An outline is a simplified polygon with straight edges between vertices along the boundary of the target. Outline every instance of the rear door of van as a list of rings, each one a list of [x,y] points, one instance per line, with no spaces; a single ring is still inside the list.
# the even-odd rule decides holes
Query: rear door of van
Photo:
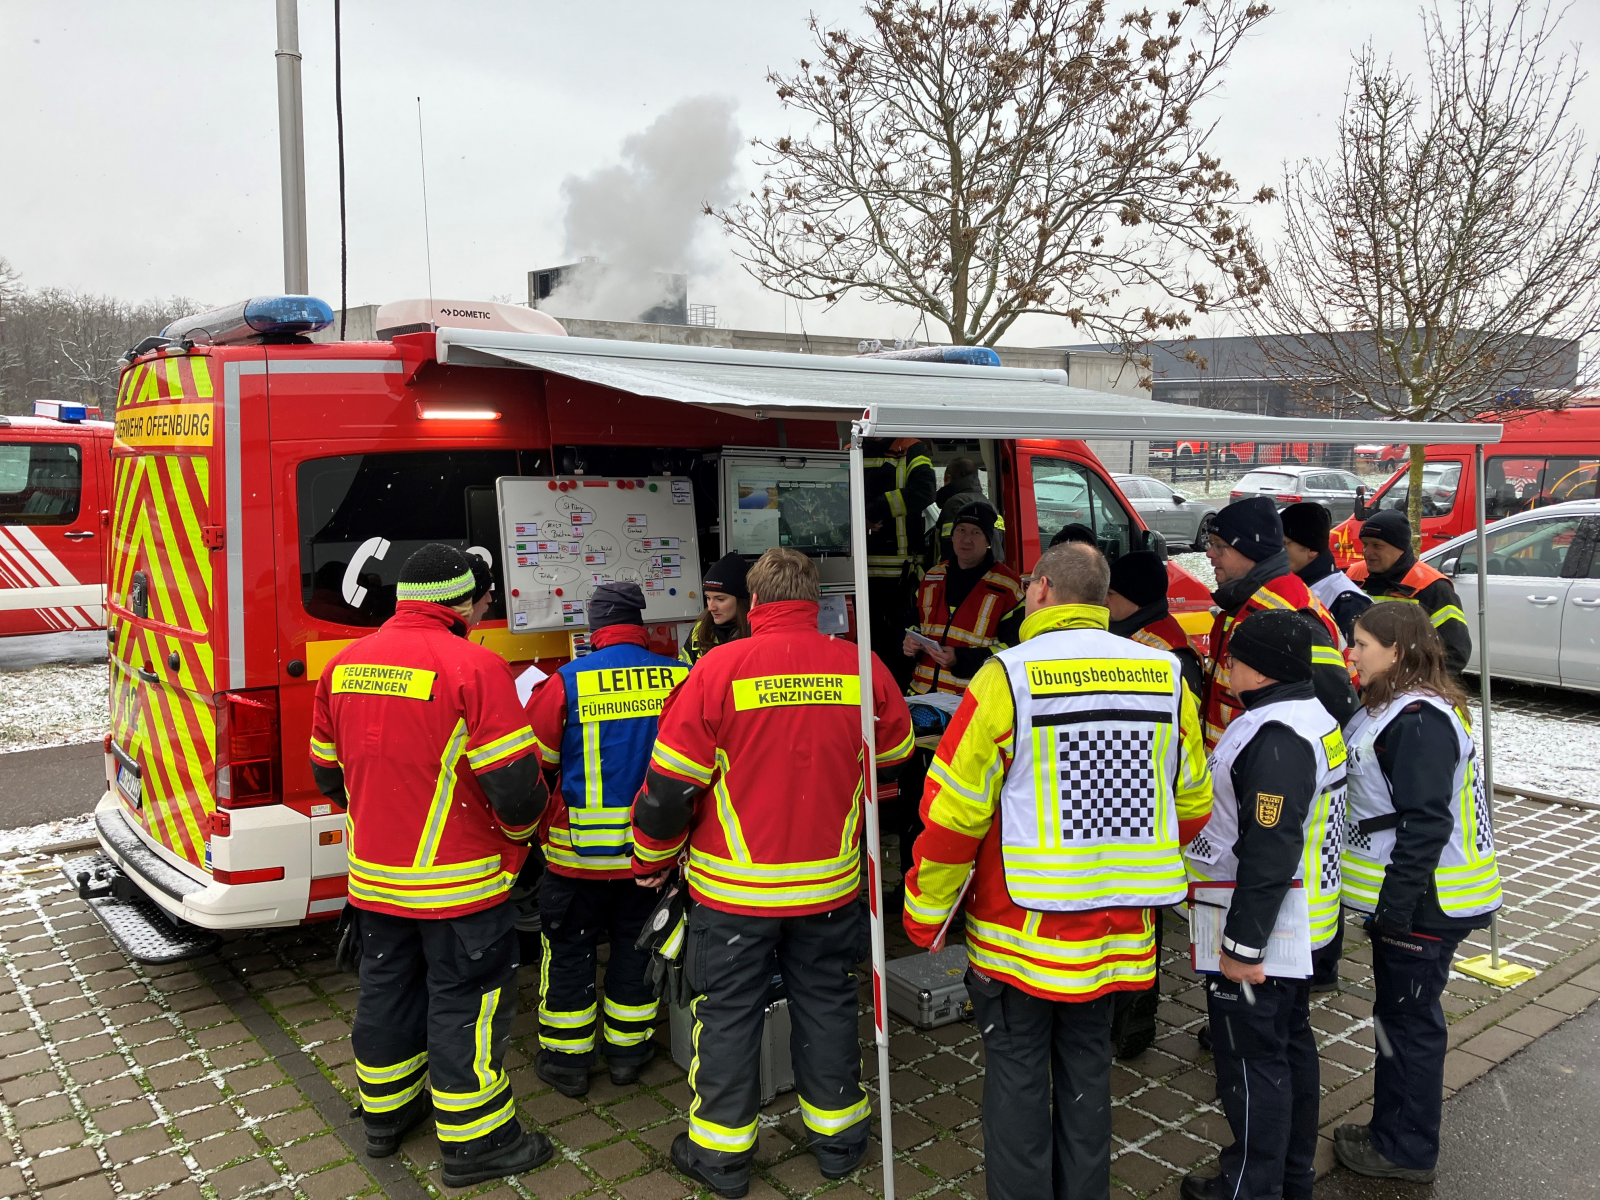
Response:
[[[215,807],[216,693],[214,548],[221,546],[221,435],[211,363],[202,355],[164,357],[128,368],[121,381],[112,464],[112,520],[107,605],[112,641],[110,709],[114,781],[126,818],[197,876],[207,867],[211,817]]]
[[[104,624],[100,590],[104,533],[101,523],[105,426],[26,418],[0,428],[0,636],[98,628]]]

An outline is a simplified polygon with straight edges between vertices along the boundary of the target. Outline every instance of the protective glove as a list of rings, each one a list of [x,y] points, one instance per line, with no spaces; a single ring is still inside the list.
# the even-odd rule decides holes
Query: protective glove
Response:
[[[684,952],[687,930],[687,899],[681,878],[673,877],[663,884],[661,896],[647,919],[635,945],[635,950],[650,952],[648,980],[655,995],[672,1006],[686,1006],[693,996],[684,969]]]
[[[362,942],[357,909],[347,901],[339,916],[337,927],[338,942],[335,957],[336,966],[342,971],[358,974],[362,951]]]
[[[1378,936],[1399,937],[1409,935],[1412,931],[1412,922],[1409,916],[1399,916],[1392,911],[1380,907],[1378,911],[1367,918],[1364,926],[1370,934]]]

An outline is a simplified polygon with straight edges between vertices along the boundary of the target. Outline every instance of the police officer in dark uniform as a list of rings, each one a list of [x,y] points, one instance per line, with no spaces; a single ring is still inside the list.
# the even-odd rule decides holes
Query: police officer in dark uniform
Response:
[[[1208,978],[1207,999],[1220,1102],[1235,1140],[1221,1152],[1219,1176],[1187,1176],[1180,1187],[1184,1200],[1311,1200],[1319,1098],[1319,1063],[1309,1019],[1309,979],[1266,974],[1267,946],[1292,886],[1299,889],[1308,910],[1311,949],[1331,938],[1339,916],[1338,819],[1344,793],[1346,755],[1338,722],[1318,702],[1312,683],[1313,630],[1296,611],[1258,612],[1234,628],[1229,644],[1228,674],[1244,709],[1230,723],[1211,756],[1215,796],[1210,823],[1185,849],[1191,879],[1234,882],[1221,942],[1220,975]]]
[[[352,1038],[369,1157],[392,1155],[407,1132],[432,1113],[441,1148],[444,1184],[458,1188],[533,1169],[553,1153],[543,1133],[522,1131],[503,1062],[516,1005],[515,973],[519,963],[514,909],[507,899],[548,798],[531,732],[523,719],[511,673],[503,658],[465,639],[476,584],[467,557],[456,548],[431,543],[417,550],[400,570],[395,613],[380,629],[342,649],[328,662],[316,689],[310,745],[314,781],[325,796],[349,810],[347,943],[359,947],[360,994]]]

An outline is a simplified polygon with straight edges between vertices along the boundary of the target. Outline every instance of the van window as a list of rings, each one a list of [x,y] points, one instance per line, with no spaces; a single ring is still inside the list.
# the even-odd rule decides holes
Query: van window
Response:
[[[1460,463],[1425,463],[1423,468],[1422,513],[1425,518],[1448,516],[1453,510],[1459,488],[1462,468]],[[1409,496],[1409,474],[1402,474],[1391,486],[1380,495],[1373,506],[1372,511],[1396,510],[1407,512]]]
[[[1060,529],[1070,523],[1084,524],[1094,532],[1098,543],[1108,559],[1113,560],[1129,551],[1133,541],[1132,519],[1106,483],[1087,467],[1065,460],[1035,456],[1031,459],[1033,484],[1041,553]]]
[[[18,525],[68,525],[75,522],[79,514],[82,473],[82,450],[78,444],[61,442],[0,442],[0,523]]]
[[[344,625],[377,626],[393,614],[399,573],[410,554],[430,541],[488,552],[498,581],[501,564],[498,529],[482,529],[472,519],[472,490],[494,487],[497,477],[518,474],[518,452],[508,450],[486,451],[448,450],[348,455],[306,461],[297,468],[297,491],[302,601],[308,615]]]
[[[1488,459],[1486,466],[1486,517],[1491,520],[1555,503],[1596,498],[1597,479],[1600,475],[1600,461],[1591,456],[1498,456]]]

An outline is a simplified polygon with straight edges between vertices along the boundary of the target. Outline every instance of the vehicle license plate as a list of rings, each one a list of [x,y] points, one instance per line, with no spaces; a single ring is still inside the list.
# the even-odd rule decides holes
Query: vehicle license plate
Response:
[[[119,764],[116,778],[117,786],[124,796],[137,808],[142,806],[142,780],[125,766]]]

